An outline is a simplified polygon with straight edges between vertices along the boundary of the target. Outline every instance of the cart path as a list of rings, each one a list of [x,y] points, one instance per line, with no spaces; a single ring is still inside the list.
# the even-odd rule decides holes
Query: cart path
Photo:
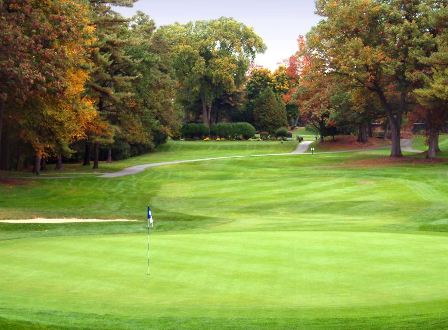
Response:
[[[418,150],[413,148],[412,144],[412,140],[410,139],[401,139],[401,145],[402,151],[416,153],[421,153],[424,151]]]
[[[117,172],[111,173],[105,173],[99,177],[106,178],[112,178],[121,177],[125,176],[132,175],[143,172],[147,169],[157,167],[169,165],[174,165],[186,163],[190,163],[217,160],[232,159],[254,157],[282,156],[287,155],[297,155],[306,153],[309,147],[312,143],[312,141],[304,141],[299,144],[295,150],[290,153],[268,154],[253,155],[233,156],[229,156],[209,158],[205,158],[190,160],[172,161],[155,163],[145,164],[129,167]]]
[[[111,173],[106,173],[98,177],[107,178],[114,178],[132,175],[140,173],[148,169],[162,166],[182,164],[185,163],[191,163],[215,160],[236,159],[240,158],[259,157],[281,156],[300,155],[305,155],[313,141],[304,141],[299,144],[295,150],[289,153],[266,154],[254,155],[233,156],[229,156],[209,158],[205,158],[189,160],[171,161],[145,164],[129,167],[117,172]],[[402,150],[406,152],[421,153],[421,150],[417,150],[412,147],[412,139],[401,139]],[[375,148],[351,150],[328,152],[319,152],[314,154],[333,154],[368,151],[383,148]]]
[[[234,159],[256,157],[284,156],[299,155],[311,155],[310,153],[306,153],[309,147],[315,141],[304,141],[299,144],[295,150],[289,153],[264,154],[252,155],[228,156],[208,158],[204,158],[187,160],[170,161],[153,163],[143,164],[130,167],[124,169],[116,172],[99,174],[97,177],[102,178],[115,178],[138,174],[150,168],[172,165],[218,160]],[[336,154],[369,151],[384,148],[380,147],[378,148],[368,148],[351,150],[324,152],[315,152],[315,154]],[[406,152],[421,153],[421,150],[417,150],[412,147],[412,139],[401,139],[402,150]],[[70,179],[74,178],[73,176],[51,177],[41,176],[43,177],[23,177],[23,179]],[[93,173],[85,173],[91,175],[96,175]]]

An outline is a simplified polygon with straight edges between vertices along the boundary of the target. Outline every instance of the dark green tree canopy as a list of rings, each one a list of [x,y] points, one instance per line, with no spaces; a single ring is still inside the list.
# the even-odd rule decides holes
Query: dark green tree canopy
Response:
[[[249,27],[231,18],[222,17],[216,20],[192,22],[184,25],[178,24],[162,27],[158,33],[164,38],[169,46],[169,53],[180,87],[180,91],[192,99],[200,99],[202,104],[202,119],[205,124],[210,125],[212,111],[215,100],[236,90],[244,81],[250,63],[255,58],[256,54],[265,50],[265,46],[261,38]]]

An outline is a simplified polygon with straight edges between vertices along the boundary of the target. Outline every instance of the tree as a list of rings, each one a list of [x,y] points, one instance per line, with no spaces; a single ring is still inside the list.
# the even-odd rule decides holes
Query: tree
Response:
[[[322,72],[317,71],[309,74],[310,75],[303,75],[299,92],[299,105],[301,110],[301,114],[307,124],[312,126],[319,134],[322,142],[328,134],[334,126],[334,123],[331,118],[334,110],[332,104],[332,98],[336,90],[334,78]]]
[[[245,116],[247,121],[251,123],[255,123],[254,114],[255,103],[258,98],[263,91],[267,89],[272,89],[274,82],[272,74],[270,70],[266,68],[260,67],[256,67],[250,70],[248,79],[245,85],[246,96],[245,109]]]
[[[354,85],[365,88],[375,93],[386,113],[390,124],[392,140],[391,157],[402,157],[400,142],[400,136],[402,117],[409,109],[411,93],[414,87],[411,76],[418,66],[418,56],[425,52],[428,46],[428,40],[427,33],[428,27],[426,18],[421,11],[421,1],[389,0],[317,0],[317,12],[325,18],[312,31],[308,36],[308,42],[312,52],[324,60],[326,69],[348,78]]]
[[[289,82],[289,90],[282,96],[284,103],[285,101],[288,116],[288,120],[291,124],[291,126],[297,126],[300,118],[299,105],[300,102],[298,98],[299,96],[299,84],[301,76],[303,75],[304,69],[309,67],[309,57],[306,53],[306,40],[304,36],[299,36],[297,40],[298,50],[288,59],[286,63],[285,72],[288,78]]]
[[[256,99],[254,103],[254,114],[255,124],[257,129],[274,133],[278,128],[287,126],[287,122],[285,105],[279,96],[275,94],[271,88],[265,88]]]
[[[101,144],[105,144],[109,145],[109,156],[111,153],[111,145],[114,140],[114,136],[118,133],[121,122],[127,122],[120,119],[130,119],[126,116],[122,117],[122,113],[127,109],[125,103],[132,92],[132,80],[135,79],[134,64],[133,59],[128,56],[125,52],[125,46],[131,44],[126,32],[128,28],[128,20],[124,19],[121,15],[112,10],[112,6],[124,6],[131,7],[137,0],[113,0],[109,1],[99,0],[90,0],[91,9],[94,17],[95,29],[97,41],[92,56],[94,65],[88,86],[90,95],[95,101],[95,105],[103,120],[110,124],[107,132],[98,136],[90,136],[94,146],[94,169],[99,168],[99,149]],[[89,147],[85,151],[90,152]]]
[[[93,30],[90,23],[88,8],[84,3],[70,0],[58,1],[45,1],[26,0],[21,2],[13,1],[0,1],[0,18],[2,22],[0,49],[0,145],[4,145],[5,136],[16,143],[31,144],[35,157],[35,170],[38,175],[41,158],[57,151],[62,145],[66,145],[79,136],[80,132],[76,126],[81,113],[89,110],[89,102],[80,95],[81,91],[77,88],[71,89],[72,84],[78,86],[74,81],[80,74],[82,82],[85,71],[82,67],[88,63],[87,48],[91,46]],[[0,158],[7,160],[1,164],[4,168],[9,168],[7,161],[12,157],[0,150]],[[2,129],[6,121],[7,135]]]
[[[129,56],[135,60],[135,71],[139,75],[133,82],[134,95],[131,99],[135,109],[129,115],[134,117],[133,123],[140,128],[125,129],[125,135],[129,137],[132,132],[139,132],[140,139],[137,135],[132,139],[128,139],[130,143],[139,143],[145,145],[157,145],[165,141],[168,136],[177,134],[180,128],[181,115],[174,102],[176,95],[176,82],[174,78],[174,72],[168,60],[164,55],[168,46],[155,32],[155,22],[148,16],[139,11],[130,21],[129,38],[133,41],[126,51]]]
[[[435,158],[438,151],[438,141],[440,132],[445,125],[448,119],[448,22],[448,3],[445,1],[434,1],[433,5],[426,8],[429,13],[429,21],[432,28],[432,33],[435,43],[435,51],[427,54],[420,58],[423,68],[418,76],[423,82],[422,86],[415,91],[416,98],[420,105],[417,109],[416,114],[414,118],[422,120],[426,123],[426,127],[428,139],[428,150],[427,154],[428,158]]]
[[[216,20],[194,22],[183,25],[177,24],[161,28],[159,32],[170,46],[169,52],[179,85],[179,92],[184,99],[194,100],[199,99],[202,107],[202,120],[209,127],[213,117],[212,113],[214,105],[217,99],[238,89],[244,81],[250,62],[254,59],[256,54],[265,50],[265,46],[262,40],[252,29],[233,19],[223,17]]]

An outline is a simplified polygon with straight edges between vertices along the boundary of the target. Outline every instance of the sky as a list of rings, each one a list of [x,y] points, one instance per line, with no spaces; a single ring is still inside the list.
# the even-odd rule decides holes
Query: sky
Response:
[[[205,20],[218,18],[223,16],[232,17],[245,24],[254,28],[255,32],[262,37],[268,48],[265,54],[258,55],[255,63],[274,70],[283,60],[288,59],[297,49],[297,36],[306,34],[320,19],[314,13],[314,0],[224,0],[220,1],[206,0],[139,0],[132,9],[128,8],[118,8],[119,12],[126,16],[132,16],[138,9],[152,17],[158,26],[168,25],[176,22],[183,23],[196,20]]]

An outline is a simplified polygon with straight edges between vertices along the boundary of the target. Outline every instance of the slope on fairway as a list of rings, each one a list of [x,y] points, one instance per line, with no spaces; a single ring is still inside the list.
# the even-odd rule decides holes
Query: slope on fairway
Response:
[[[63,319],[64,314],[79,313],[75,322],[83,326],[82,315],[112,315],[129,319],[160,318],[247,318],[251,319],[282,318],[306,319],[331,317],[342,318],[389,317],[395,321],[407,315],[422,314],[435,315],[448,308],[448,277],[447,238],[435,236],[379,233],[319,232],[266,232],[251,232],[153,235],[152,240],[151,277],[146,276],[145,235],[125,235],[41,238],[0,242],[0,258],[2,262],[0,276],[0,317],[17,318],[33,315],[36,322],[45,313],[59,313],[57,324]]]

